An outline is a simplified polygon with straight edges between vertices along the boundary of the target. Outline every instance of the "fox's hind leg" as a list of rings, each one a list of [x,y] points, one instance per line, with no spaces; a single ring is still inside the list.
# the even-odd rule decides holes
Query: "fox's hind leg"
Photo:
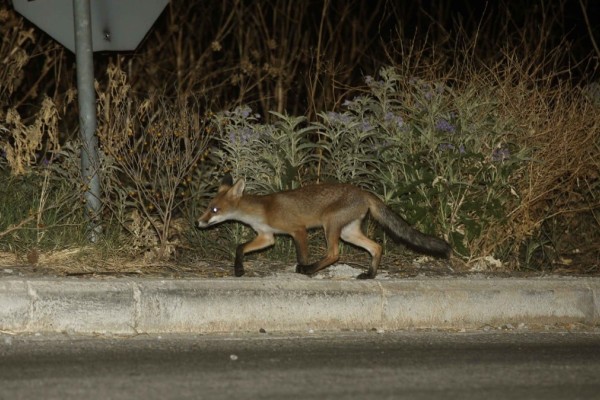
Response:
[[[364,235],[361,228],[361,220],[359,219],[353,221],[342,229],[341,234],[341,239],[366,250],[370,253],[372,259],[370,267],[368,271],[357,276],[358,279],[370,279],[375,278],[382,254],[382,248],[381,246]]]

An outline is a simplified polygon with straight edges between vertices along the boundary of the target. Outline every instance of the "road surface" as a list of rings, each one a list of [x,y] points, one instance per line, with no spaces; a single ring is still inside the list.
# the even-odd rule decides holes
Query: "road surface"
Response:
[[[139,336],[130,338],[46,336],[13,336],[0,333],[0,399],[230,399],[387,399],[418,399],[441,398],[473,399],[528,398],[561,399],[600,398],[600,333],[509,333],[498,331],[470,333],[414,332],[348,332],[320,334],[308,332],[296,335],[261,333],[242,335]]]

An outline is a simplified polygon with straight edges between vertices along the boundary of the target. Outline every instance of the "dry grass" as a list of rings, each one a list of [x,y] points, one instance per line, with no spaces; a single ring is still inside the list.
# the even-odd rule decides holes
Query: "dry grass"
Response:
[[[171,260],[147,261],[135,255],[127,255],[121,252],[114,252],[109,256],[95,248],[84,247],[75,249],[66,249],[49,252],[38,252],[32,251],[23,255],[5,252],[0,252],[0,268],[8,270],[13,274],[32,275],[46,274],[60,276],[119,276],[123,275],[142,276],[175,276],[179,275],[200,276],[226,276],[225,268],[221,267],[219,263],[209,263],[205,260],[190,262],[184,262]]]
[[[561,264],[570,257],[560,255],[585,252],[588,256],[585,262],[600,269],[600,198],[598,191],[600,172],[600,114],[590,99],[582,95],[582,88],[575,85],[568,79],[568,75],[553,71],[544,73],[538,70],[527,70],[524,61],[517,61],[510,65],[510,74],[499,85],[505,112],[517,121],[520,134],[514,136],[514,140],[529,151],[529,161],[521,168],[519,181],[514,184],[520,199],[519,205],[508,215],[510,232],[493,238],[499,243],[510,238],[515,246],[521,246],[521,252],[528,251],[526,247],[532,243],[541,257],[540,264]],[[545,65],[557,62],[558,54],[533,54],[533,58],[538,60],[538,65]],[[574,232],[571,223],[586,224],[588,233],[580,237],[581,232]],[[548,243],[553,249],[549,252],[543,249]]]

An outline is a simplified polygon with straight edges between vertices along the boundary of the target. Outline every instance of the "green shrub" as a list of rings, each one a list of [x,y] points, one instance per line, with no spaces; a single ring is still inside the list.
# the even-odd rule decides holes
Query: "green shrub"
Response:
[[[304,119],[275,114],[275,124],[263,124],[248,106],[218,115],[217,123],[221,131],[216,153],[219,164],[224,165],[237,177],[248,177],[250,189],[265,192],[292,188],[305,180],[350,182],[377,193],[393,208],[424,231],[442,235],[450,240],[458,254],[468,258],[477,255],[479,240],[490,224],[504,224],[508,214],[518,201],[513,182],[524,152],[510,139],[515,133],[513,121],[497,113],[498,105],[492,89],[484,91],[474,87],[455,88],[445,82],[430,82],[415,78],[403,79],[394,68],[386,68],[381,71],[379,80],[366,76],[367,92],[343,103],[344,112],[323,112],[319,114],[320,121],[308,124]]]

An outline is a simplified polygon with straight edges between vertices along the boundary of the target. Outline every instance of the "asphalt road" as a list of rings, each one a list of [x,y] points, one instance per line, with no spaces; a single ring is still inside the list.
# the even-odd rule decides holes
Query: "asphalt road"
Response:
[[[433,332],[363,333],[342,332],[338,334],[303,333],[296,336],[263,334],[204,336],[140,336],[132,338],[100,338],[57,336],[12,336],[0,334],[0,399],[229,399],[293,399],[297,398],[334,399],[427,399],[431,398],[458,399],[542,398],[547,399],[600,399],[600,333],[508,333],[504,332],[448,333]]]

